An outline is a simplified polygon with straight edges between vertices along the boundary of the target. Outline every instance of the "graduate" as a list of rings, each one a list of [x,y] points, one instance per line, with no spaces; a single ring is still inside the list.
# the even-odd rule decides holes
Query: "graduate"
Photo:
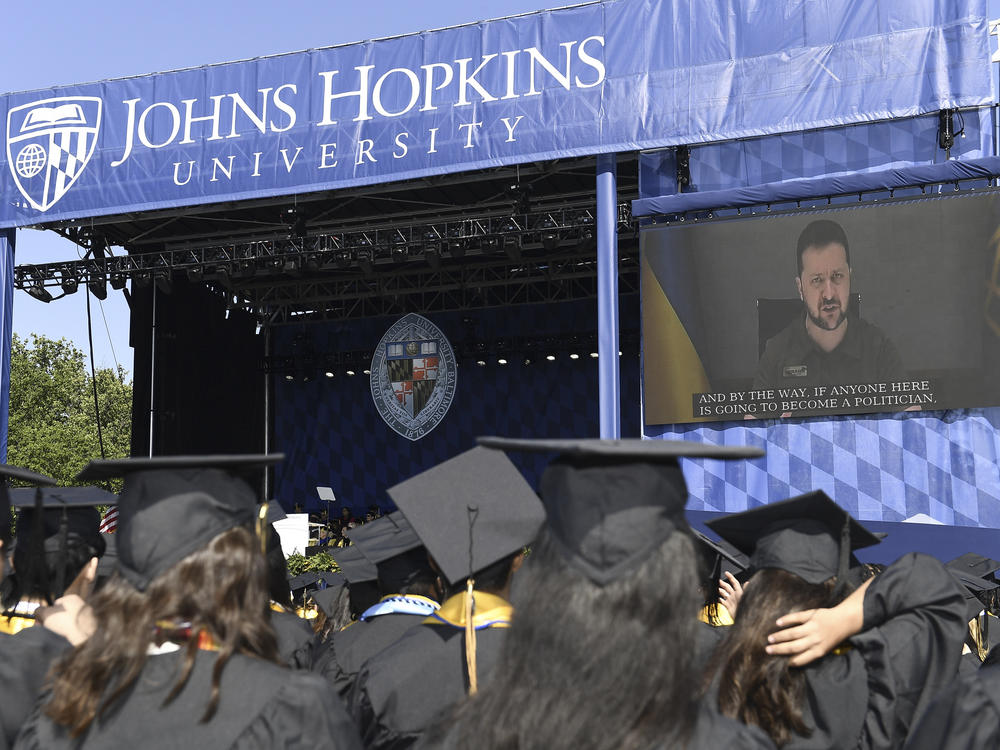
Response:
[[[20,727],[28,717],[51,666],[61,655],[82,640],[77,620],[87,618],[85,603],[95,585],[99,563],[105,551],[105,542],[99,531],[100,515],[94,505],[116,502],[116,496],[97,487],[11,489],[11,504],[18,509],[14,567],[3,586],[9,608],[0,621],[14,635],[0,643],[0,722],[8,743],[12,743]]]
[[[270,622],[266,565],[262,545],[265,525],[254,490],[234,473],[277,463],[281,456],[205,456],[93,461],[80,475],[81,480],[125,476],[117,528],[118,574],[90,600],[96,629],[89,638],[55,665],[52,684],[21,731],[14,747],[28,749],[123,747],[160,748],[272,748],[292,745],[335,749],[359,747],[356,733],[340,704],[327,696],[322,679],[309,673],[289,670],[279,663],[276,638]]]
[[[723,714],[764,729],[780,748],[901,748],[916,715],[935,693],[956,677],[964,633],[966,606],[962,588],[938,560],[919,554],[907,554],[850,593],[847,581],[851,551],[880,541],[821,491],[708,521],[709,528],[750,557],[751,568],[756,571],[746,586],[733,626],[710,664],[711,690]]]
[[[352,622],[347,579],[340,573],[334,573],[327,577],[327,588],[315,590],[309,594],[317,609],[317,618],[314,624],[314,629],[317,636],[317,645],[321,646],[334,634],[338,632]]]
[[[511,621],[512,609],[507,599],[512,574],[522,564],[524,547],[532,542],[545,516],[541,502],[511,461],[500,451],[479,447],[459,455],[387,490],[423,544],[449,593],[440,608],[362,666],[351,693],[350,707],[367,748],[403,748],[411,746],[438,715],[489,683]],[[490,747],[479,743],[469,747]]]
[[[990,630],[991,620],[994,624],[993,631],[997,633],[995,609],[986,606],[985,600],[995,602],[1000,585],[996,582],[994,574],[1000,567],[1000,561],[993,560],[974,553],[967,553],[946,563],[945,567],[965,587],[967,628],[960,667],[960,672],[964,674],[978,670],[987,659],[991,649]]]
[[[1000,747],[1000,663],[992,663],[990,658],[983,666],[966,674],[940,692],[918,719],[905,744],[906,750],[977,750]]]
[[[378,601],[380,597],[377,581],[377,567],[368,560],[358,548],[352,545],[334,550],[330,553],[347,582],[351,622],[355,623],[364,612]]]
[[[678,460],[682,455],[734,460],[763,455],[759,449],[644,440],[511,440],[480,437],[479,443],[508,450],[545,452],[556,455],[542,476],[540,490],[547,514],[545,524],[520,575],[514,619],[490,683],[458,708],[455,715],[428,734],[422,747],[570,750],[652,750],[656,748],[772,748],[764,733],[719,716],[699,700],[696,641],[701,600],[695,544],[684,515],[688,492]]]
[[[312,627],[294,611],[286,561],[277,532],[274,528],[273,524],[286,518],[286,514],[276,500],[267,504],[266,553],[271,623],[277,636],[279,656],[282,662],[293,668],[305,669],[310,665],[314,634]]]
[[[323,675],[341,698],[346,698],[363,663],[400,638],[407,630],[421,623],[439,608],[436,574],[429,564],[425,548],[402,513],[397,511],[351,530],[348,535],[352,543],[377,570],[378,587],[382,595],[381,599],[362,613],[356,625],[333,635],[319,651],[313,670]]]

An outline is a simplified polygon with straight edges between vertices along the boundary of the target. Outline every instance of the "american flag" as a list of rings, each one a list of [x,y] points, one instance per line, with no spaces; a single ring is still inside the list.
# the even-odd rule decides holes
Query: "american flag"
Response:
[[[116,531],[118,519],[118,509],[116,505],[114,506],[110,506],[103,516],[100,524],[99,531],[101,533],[111,533]]]

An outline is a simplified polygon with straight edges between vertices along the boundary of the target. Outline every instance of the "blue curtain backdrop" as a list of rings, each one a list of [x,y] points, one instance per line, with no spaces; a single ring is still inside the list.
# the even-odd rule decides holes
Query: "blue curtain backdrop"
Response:
[[[552,350],[560,349],[556,361],[544,360],[545,348],[532,354],[532,364],[522,365],[522,351],[511,352],[509,366],[495,364],[495,354],[485,368],[459,357],[456,397],[443,421],[423,439],[413,442],[395,433],[379,416],[371,396],[368,377],[339,374],[329,379],[317,368],[309,382],[275,375],[274,450],[286,453],[286,459],[276,473],[275,496],[289,509],[295,501],[314,508],[319,506],[315,486],[332,486],[339,500],[358,511],[371,502],[392,507],[384,489],[473,446],[476,436],[495,435],[526,437],[597,437],[599,433],[597,361],[582,349],[580,359],[569,359],[568,340],[574,334],[582,340],[597,333],[597,300],[425,315],[447,335],[456,352],[466,343],[553,337]],[[396,318],[383,318],[336,324],[276,329],[271,350],[278,357],[309,350],[319,355],[374,347]],[[639,437],[638,355],[634,343],[621,357],[622,405],[622,435]],[[532,455],[513,455],[514,460],[534,485],[546,459]],[[637,295],[627,295],[621,300],[622,321],[637,321]]]

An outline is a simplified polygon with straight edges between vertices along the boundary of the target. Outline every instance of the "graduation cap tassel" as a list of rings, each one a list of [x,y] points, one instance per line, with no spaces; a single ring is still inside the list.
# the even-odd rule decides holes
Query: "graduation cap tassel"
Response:
[[[469,677],[469,695],[475,695],[478,690],[476,655],[476,632],[473,621],[474,615],[474,579],[470,577],[467,581],[465,603],[466,660]]]
[[[835,590],[838,596],[843,593],[847,585],[847,577],[851,552],[851,519],[850,515],[845,514],[840,536],[839,557],[837,577],[837,581]]]
[[[473,575],[475,569],[473,559],[473,530],[478,514],[478,506],[470,505],[467,509],[469,516],[469,567],[470,575],[467,581],[465,596],[465,637],[467,672],[469,676],[469,695],[476,695],[478,688],[476,653],[476,632],[474,624],[475,608],[474,591],[475,581]]]
[[[260,544],[261,554],[266,556],[267,552],[268,532],[267,523],[269,502],[265,501],[261,505],[258,511],[258,515],[256,521],[256,534]]]
[[[61,597],[64,592],[66,581],[65,582],[68,551],[68,513],[64,506],[60,514],[59,531],[58,535],[59,541],[58,563],[56,573],[55,590]],[[47,602],[51,607],[52,601],[52,589],[47,587]]]

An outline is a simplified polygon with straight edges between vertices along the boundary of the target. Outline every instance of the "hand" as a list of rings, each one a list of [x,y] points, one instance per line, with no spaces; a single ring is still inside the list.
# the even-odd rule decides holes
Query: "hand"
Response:
[[[737,578],[727,571],[719,582],[719,603],[726,608],[732,618],[735,619],[738,606],[744,591],[743,587]]]
[[[96,626],[92,610],[80,596],[73,594],[69,594],[55,601],[51,607],[39,607],[35,613],[36,618],[41,625],[67,639],[74,646],[78,646],[84,642],[94,633]]]

